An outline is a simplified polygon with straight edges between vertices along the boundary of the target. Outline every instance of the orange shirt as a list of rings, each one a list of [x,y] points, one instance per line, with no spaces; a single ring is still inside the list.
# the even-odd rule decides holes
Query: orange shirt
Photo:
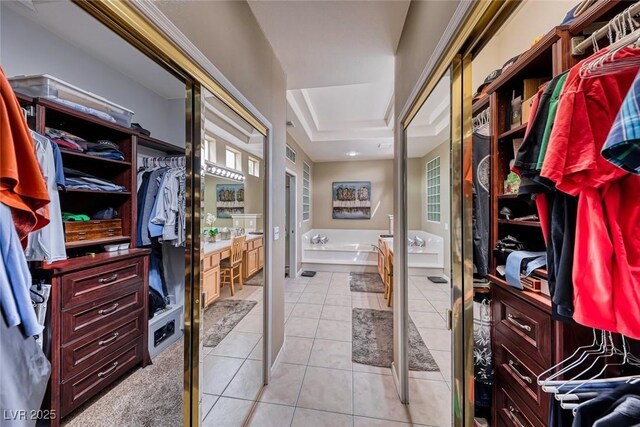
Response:
[[[1,67],[0,69],[0,202],[10,207],[19,238],[26,246],[26,238],[29,233],[43,227],[49,223],[46,206],[50,202],[46,184],[36,157],[34,145],[26,122],[18,101]]]

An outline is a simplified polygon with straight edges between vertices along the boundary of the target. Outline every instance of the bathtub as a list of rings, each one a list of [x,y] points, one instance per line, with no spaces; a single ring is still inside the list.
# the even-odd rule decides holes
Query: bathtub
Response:
[[[388,230],[356,230],[334,229],[314,229],[302,235],[302,257],[303,269],[324,270],[326,266],[344,266],[346,270],[354,271],[354,267],[362,267],[356,270],[365,271],[375,271],[378,259],[378,239],[381,234],[387,234]],[[422,231],[410,230],[409,237],[419,236],[426,241],[425,247],[409,247],[408,262],[410,268],[429,269],[440,269],[444,267],[443,241],[441,237]],[[311,244],[311,238],[316,235],[328,236],[329,241],[325,244]],[[391,245],[393,239],[389,239]]]

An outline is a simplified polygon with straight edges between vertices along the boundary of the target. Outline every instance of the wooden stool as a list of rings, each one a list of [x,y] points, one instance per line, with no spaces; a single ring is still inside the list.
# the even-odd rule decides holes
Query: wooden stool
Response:
[[[384,296],[387,301],[387,306],[392,306],[393,282],[393,267],[392,254],[389,248],[387,243],[383,241],[383,254],[384,258],[383,269],[383,278],[385,291]]]
[[[241,289],[243,289],[242,272],[242,266],[243,254],[246,238],[246,236],[233,237],[231,244],[231,254],[229,259],[222,260],[220,264],[221,272],[221,287],[227,282],[231,288],[231,294],[233,297],[235,293],[234,284],[235,280],[237,279]]]

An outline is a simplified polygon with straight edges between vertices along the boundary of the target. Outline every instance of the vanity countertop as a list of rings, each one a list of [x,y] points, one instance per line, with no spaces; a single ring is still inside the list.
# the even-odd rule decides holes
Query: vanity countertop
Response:
[[[230,239],[228,240],[220,240],[215,242],[209,243],[204,243],[204,256],[206,256],[216,252],[220,252],[230,248],[232,240]],[[246,237],[246,241],[248,242],[256,240],[263,238],[263,235],[259,235],[247,234]]]

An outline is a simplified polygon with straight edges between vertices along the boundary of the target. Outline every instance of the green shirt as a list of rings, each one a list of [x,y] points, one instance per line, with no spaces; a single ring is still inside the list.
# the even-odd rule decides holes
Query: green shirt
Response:
[[[537,170],[541,170],[543,164],[546,151],[549,143],[550,135],[553,125],[558,107],[559,98],[565,84],[569,72],[565,72],[565,74],[560,77],[552,93],[550,101],[549,111],[542,139],[540,151],[536,167]]]

